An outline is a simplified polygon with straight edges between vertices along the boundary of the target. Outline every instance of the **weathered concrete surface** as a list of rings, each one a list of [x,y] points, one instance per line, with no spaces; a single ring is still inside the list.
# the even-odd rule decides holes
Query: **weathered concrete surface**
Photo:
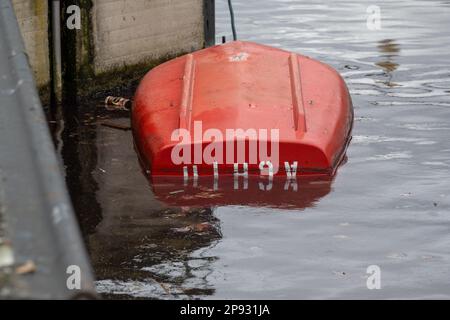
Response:
[[[101,73],[125,65],[135,64],[183,52],[188,52],[202,48],[204,44],[204,29],[203,0],[137,0],[133,1],[113,0],[98,0],[94,2],[92,11],[93,37],[95,52],[94,59],[95,73]]]
[[[114,79],[118,73],[126,77],[136,74],[136,69],[144,70],[167,59],[183,53],[194,51],[214,43],[214,0],[67,0],[61,2],[63,58],[64,92],[78,95],[82,95],[115,86],[117,83],[109,83],[108,79]],[[48,90],[51,77],[49,38],[49,9],[47,0],[12,0],[35,79],[41,92],[41,99],[48,100]],[[65,27],[65,20],[69,17],[66,10],[71,4],[81,7],[81,30],[70,30]]]
[[[40,87],[47,85],[50,80],[49,47],[48,38],[48,4],[47,0],[12,0],[13,6],[17,17],[29,60],[32,67],[36,83]]]

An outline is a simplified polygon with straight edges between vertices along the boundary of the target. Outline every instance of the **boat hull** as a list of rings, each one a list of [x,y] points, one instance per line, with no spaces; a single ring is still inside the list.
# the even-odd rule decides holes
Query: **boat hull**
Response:
[[[350,139],[353,120],[353,109],[350,95],[344,81],[334,69],[308,57],[249,42],[236,41],[223,45],[216,46],[174,59],[151,70],[142,80],[135,94],[132,113],[132,126],[135,143],[142,165],[152,176],[205,175],[209,176],[242,174],[257,175],[333,175],[343,158]]]

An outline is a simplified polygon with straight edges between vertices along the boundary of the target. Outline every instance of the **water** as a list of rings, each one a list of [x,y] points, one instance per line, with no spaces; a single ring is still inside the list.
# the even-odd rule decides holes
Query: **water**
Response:
[[[450,97],[450,1],[376,1],[381,10],[381,30],[369,30],[366,25],[367,9],[374,1],[234,0],[238,37],[301,53],[328,63],[341,73],[349,86],[355,107],[354,137],[347,153],[348,159],[327,191],[301,207],[286,209],[252,206],[222,206],[199,209],[169,206],[156,200],[138,165],[130,132],[111,129],[100,124],[104,119],[127,124],[126,114],[108,114],[90,105],[81,105],[73,118],[66,120],[62,136],[61,152],[66,162],[68,184],[79,216],[98,280],[97,288],[105,297],[166,299],[171,298],[276,298],[450,298]],[[232,39],[226,0],[217,0],[217,36]],[[381,267],[381,290],[367,290],[367,268],[370,264]]]

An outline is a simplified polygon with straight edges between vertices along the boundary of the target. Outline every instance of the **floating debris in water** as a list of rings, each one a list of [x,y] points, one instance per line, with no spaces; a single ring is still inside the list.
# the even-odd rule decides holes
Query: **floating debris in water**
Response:
[[[173,231],[177,233],[186,233],[191,231],[192,230],[190,226],[185,226],[187,227],[176,228],[172,228],[172,232]]]
[[[206,232],[212,230],[214,230],[214,226],[210,223],[209,222],[205,222],[203,223],[193,224],[191,225],[179,228],[172,228],[172,232],[173,231],[177,233],[181,233],[196,232],[201,233]]]
[[[193,225],[191,227],[194,231],[199,232],[203,232],[214,229],[213,225],[212,225],[208,222],[203,222],[205,223],[201,223]]]
[[[131,100],[121,97],[108,96],[105,100],[105,106],[107,110],[112,110],[110,111],[117,110],[123,110],[128,111],[132,108],[132,104]]]
[[[333,270],[332,273],[337,276],[345,276],[343,277],[347,276],[347,273],[344,271],[339,271]]]
[[[15,273],[21,275],[26,274],[33,273],[36,271],[36,267],[35,263],[31,260],[28,260],[23,264],[19,266],[15,269]]]

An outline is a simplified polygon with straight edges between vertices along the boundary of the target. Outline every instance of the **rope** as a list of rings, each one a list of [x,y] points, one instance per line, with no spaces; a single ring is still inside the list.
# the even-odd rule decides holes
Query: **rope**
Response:
[[[233,40],[235,41],[237,40],[237,36],[235,24],[235,20],[233,7],[232,2],[231,0],[228,0],[228,4],[230,13],[231,20],[231,24],[233,36]]]

